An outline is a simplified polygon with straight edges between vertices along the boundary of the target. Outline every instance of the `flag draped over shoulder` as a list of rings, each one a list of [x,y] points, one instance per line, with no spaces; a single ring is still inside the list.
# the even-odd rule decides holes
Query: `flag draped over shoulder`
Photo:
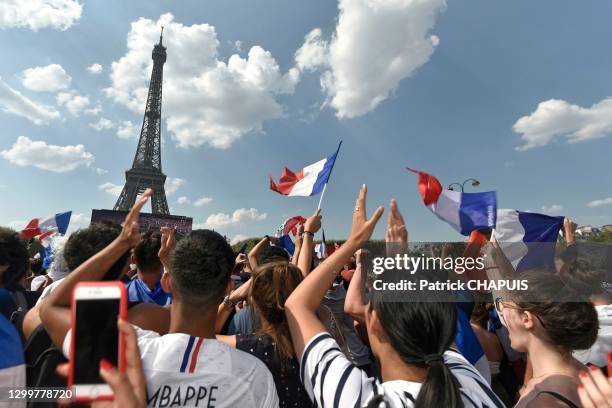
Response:
[[[282,171],[281,176],[277,184],[270,175],[270,189],[277,192],[282,195],[289,196],[312,196],[320,193],[327,182],[329,178],[335,162],[338,152],[337,150],[335,153],[325,158],[305,167],[301,170],[295,173],[286,167]]]
[[[467,236],[475,230],[495,227],[497,206],[496,195],[495,191],[471,193],[466,193],[443,189],[438,179],[427,173],[409,168],[408,170],[419,175],[418,187],[424,203],[436,216],[446,222],[462,235]]]
[[[504,254],[512,264],[517,272],[533,269],[554,269],[554,261],[555,247],[559,232],[564,220],[564,216],[553,216],[510,209],[499,209],[497,213],[497,225],[495,231],[495,236]]]
[[[48,238],[56,234],[64,235],[68,228],[70,222],[72,211],[67,211],[69,212],[59,213],[43,219],[37,218],[32,219],[21,232],[23,237],[28,240],[35,238],[39,239],[43,245],[48,242]]]

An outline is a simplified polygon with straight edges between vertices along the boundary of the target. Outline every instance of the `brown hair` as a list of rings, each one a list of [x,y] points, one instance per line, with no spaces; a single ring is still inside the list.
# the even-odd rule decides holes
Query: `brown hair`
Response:
[[[557,275],[539,271],[529,271],[521,274],[520,279],[528,280],[529,290],[513,292],[512,299],[520,310],[528,311],[536,315],[542,323],[545,331],[551,342],[559,347],[565,352],[590,348],[596,340],[599,328],[597,312],[592,304],[586,301],[576,301],[576,290],[568,285]]]
[[[285,261],[265,263],[253,272],[250,296],[258,312],[270,324],[268,329],[259,329],[257,334],[266,335],[271,337],[281,358],[281,363],[283,367],[294,355],[288,324],[286,319],[284,306],[286,300],[303,279],[302,273],[298,267]]]

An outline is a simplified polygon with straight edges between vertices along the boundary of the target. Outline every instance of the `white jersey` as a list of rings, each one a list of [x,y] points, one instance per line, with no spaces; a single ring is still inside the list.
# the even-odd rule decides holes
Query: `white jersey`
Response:
[[[301,376],[302,382],[311,399],[319,406],[332,407],[354,407],[365,406],[374,396],[383,396],[393,408],[413,407],[422,384],[415,382],[398,380],[381,383],[376,378],[369,378],[366,373],[354,366],[342,353],[337,343],[326,331],[313,337],[304,350],[301,362]],[[458,352],[450,350],[444,353],[444,362],[459,382],[462,399],[465,407],[494,407],[503,408],[504,404],[494,393],[484,379],[472,365]]]
[[[595,343],[588,350],[574,351],[573,356],[583,364],[592,364],[599,367],[605,367],[607,363],[606,360],[607,354],[612,348],[612,305],[599,305],[595,307],[598,315],[599,325],[599,332]]]
[[[273,377],[263,362],[248,353],[232,348],[222,342],[212,339],[206,339],[179,333],[173,333],[162,336],[155,332],[143,330],[135,326],[147,385],[148,407],[214,407],[218,408],[233,407],[278,407],[279,402]],[[64,343],[64,353],[67,353],[70,340],[70,331]]]

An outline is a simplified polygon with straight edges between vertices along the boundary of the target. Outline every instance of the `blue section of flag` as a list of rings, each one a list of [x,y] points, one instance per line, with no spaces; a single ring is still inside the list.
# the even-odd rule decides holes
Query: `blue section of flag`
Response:
[[[496,191],[488,191],[490,192],[468,193],[462,193],[459,210],[460,226],[460,233],[465,236],[470,235],[472,231],[487,228],[494,228],[496,224],[497,214]]]
[[[456,345],[463,356],[474,366],[484,355],[484,351],[471,326],[469,317],[471,312],[471,307],[467,307],[469,305],[473,306],[473,303],[464,302],[457,305],[457,334],[455,340]],[[470,309],[470,313],[468,313],[467,309]]]
[[[531,269],[535,269],[554,270],[554,261],[555,247],[559,232],[564,220],[564,216],[551,216],[535,213],[517,211],[519,221],[525,231],[522,241],[527,245],[527,254],[520,261],[517,266],[516,270],[520,272]]]
[[[295,246],[290,236],[288,235],[284,235],[280,237],[279,238],[279,242],[278,246],[284,248],[292,257],[295,249]]]
[[[324,186],[328,181],[336,159],[338,151],[326,158],[326,162],[323,168],[319,173],[316,181],[313,187],[311,195],[315,195],[321,192]]]
[[[72,211],[67,211],[69,212],[60,213],[55,215],[55,220],[58,230],[59,233],[63,235],[67,233],[66,232],[68,228],[70,222]]]

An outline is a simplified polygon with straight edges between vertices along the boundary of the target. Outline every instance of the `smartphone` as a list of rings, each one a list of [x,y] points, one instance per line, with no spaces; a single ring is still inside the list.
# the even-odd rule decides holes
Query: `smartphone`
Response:
[[[104,357],[121,371],[125,371],[125,338],[118,330],[117,323],[118,317],[126,318],[127,312],[127,296],[125,286],[119,281],[113,282],[83,282],[76,285],[72,297],[72,322],[69,377],[68,386],[72,391],[74,400],[78,402],[85,402],[97,400],[113,400],[113,393],[111,389],[99,375],[99,363]]]

